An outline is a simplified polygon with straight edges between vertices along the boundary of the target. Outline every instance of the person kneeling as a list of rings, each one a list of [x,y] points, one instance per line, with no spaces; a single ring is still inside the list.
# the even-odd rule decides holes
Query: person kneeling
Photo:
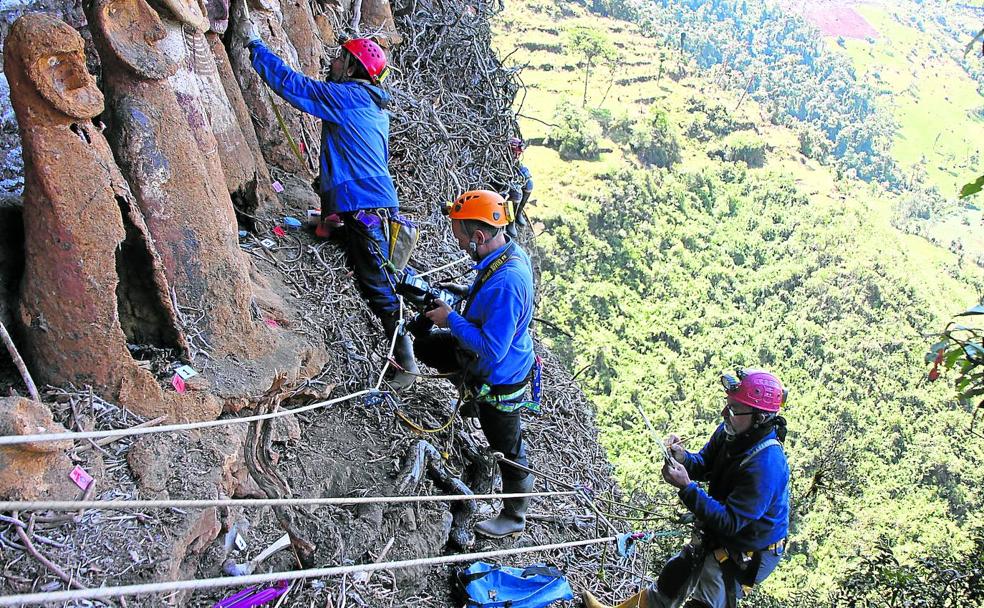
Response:
[[[477,278],[470,288],[460,290],[466,301],[462,313],[455,312],[448,303],[438,300],[409,325],[415,339],[414,350],[419,360],[443,373],[450,373],[459,385],[463,402],[476,406],[483,432],[492,450],[502,453],[505,458],[524,466],[528,465],[522,427],[521,410],[530,403],[524,399],[536,362],[529,328],[534,310],[533,276],[529,256],[506,235],[505,228],[509,223],[505,199],[487,189],[462,193],[449,208],[451,228],[460,248],[468,253],[476,263]],[[503,508],[497,517],[478,523],[474,529],[480,535],[497,538],[520,534],[525,528],[529,497],[503,499]],[[535,479],[527,472],[500,462],[504,493],[529,493]]]

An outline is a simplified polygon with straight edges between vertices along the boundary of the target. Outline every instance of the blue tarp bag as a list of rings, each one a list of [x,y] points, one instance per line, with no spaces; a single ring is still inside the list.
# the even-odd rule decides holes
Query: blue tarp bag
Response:
[[[561,572],[556,568],[540,564],[524,568],[492,565],[484,562],[477,562],[464,569],[458,571],[456,577],[461,596],[461,600],[467,608],[544,608],[558,601],[574,599],[573,591]]]

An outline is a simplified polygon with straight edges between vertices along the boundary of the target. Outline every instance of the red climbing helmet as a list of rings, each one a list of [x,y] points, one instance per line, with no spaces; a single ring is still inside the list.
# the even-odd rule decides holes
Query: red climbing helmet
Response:
[[[746,405],[753,408],[772,413],[778,412],[785,401],[787,394],[780,381],[772,374],[763,370],[740,368],[736,370],[737,378],[728,374],[723,374],[720,379],[730,401]]]
[[[372,82],[376,84],[383,81],[388,74],[388,69],[386,63],[386,57],[381,47],[373,40],[366,38],[355,38],[342,43],[342,47],[358,60],[360,64],[364,67]]]

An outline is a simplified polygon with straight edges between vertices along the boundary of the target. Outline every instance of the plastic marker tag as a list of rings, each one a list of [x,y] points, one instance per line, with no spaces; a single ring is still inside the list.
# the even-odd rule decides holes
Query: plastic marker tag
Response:
[[[184,365],[179,367],[175,369],[176,374],[180,376],[183,380],[187,380],[193,377],[199,375],[197,371],[188,365]]]
[[[235,545],[240,551],[244,551],[248,547],[247,543],[243,537],[237,532],[235,539]]]
[[[175,390],[179,393],[186,393],[186,384],[184,380],[180,375],[176,373],[173,377],[171,383]]]
[[[272,231],[276,236],[281,237],[282,237],[286,236],[286,232],[284,230],[281,226],[275,226]]]
[[[75,484],[83,490],[86,490],[94,480],[82,467],[77,465],[69,474],[69,476]]]
[[[275,181],[271,183],[273,190],[277,193],[281,193],[284,191],[284,187],[279,181]]]
[[[276,242],[271,239],[267,238],[260,241],[260,244],[264,247],[268,249],[273,248],[276,246]]]
[[[279,328],[280,326],[278,322],[274,319],[270,318],[266,318],[265,317],[264,322],[268,327],[275,328]]]

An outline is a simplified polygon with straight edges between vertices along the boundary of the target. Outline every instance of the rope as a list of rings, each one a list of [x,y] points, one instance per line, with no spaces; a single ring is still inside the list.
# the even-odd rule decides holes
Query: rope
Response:
[[[63,511],[76,511],[82,509],[107,509],[118,510],[168,508],[248,507],[284,506],[349,506],[371,504],[391,504],[478,500],[509,498],[563,496],[575,495],[573,491],[546,491],[540,492],[501,494],[481,494],[363,497],[340,498],[336,497],[273,499],[200,499],[166,500],[48,501],[0,501],[0,511],[29,511],[40,510]]]
[[[340,397],[307,405],[302,407],[266,414],[243,417],[229,418],[210,421],[148,427],[121,429],[102,431],[73,432],[46,434],[0,436],[0,446],[34,443],[119,437],[190,430],[270,419],[290,415],[296,414],[379,392],[377,389],[367,389]]]
[[[472,261],[469,256],[462,256],[462,257],[443,265],[424,272],[420,272],[415,275],[419,278],[425,277],[438,272],[455,266],[464,262]]]
[[[396,415],[407,425],[416,432],[423,434],[433,434],[444,431],[454,422],[462,404],[462,399],[459,398],[452,413],[444,424],[435,428],[426,428],[416,423],[411,419],[400,409],[395,410]]]
[[[66,602],[84,599],[98,599],[155,593],[217,588],[233,586],[238,587],[309,578],[317,578],[347,574],[446,564],[490,558],[557,550],[594,545],[616,541],[616,535],[599,538],[555,544],[516,548],[503,550],[462,554],[409,560],[270,573],[237,577],[228,577],[143,584],[115,587],[103,587],[90,589],[16,595],[0,597],[0,606],[19,606],[27,604]]]
[[[279,108],[268,91],[265,90],[268,102],[274,112],[277,121],[283,134],[284,134],[291,150],[304,167],[308,167],[307,159],[302,154],[297,144],[291,134],[287,126]]]

